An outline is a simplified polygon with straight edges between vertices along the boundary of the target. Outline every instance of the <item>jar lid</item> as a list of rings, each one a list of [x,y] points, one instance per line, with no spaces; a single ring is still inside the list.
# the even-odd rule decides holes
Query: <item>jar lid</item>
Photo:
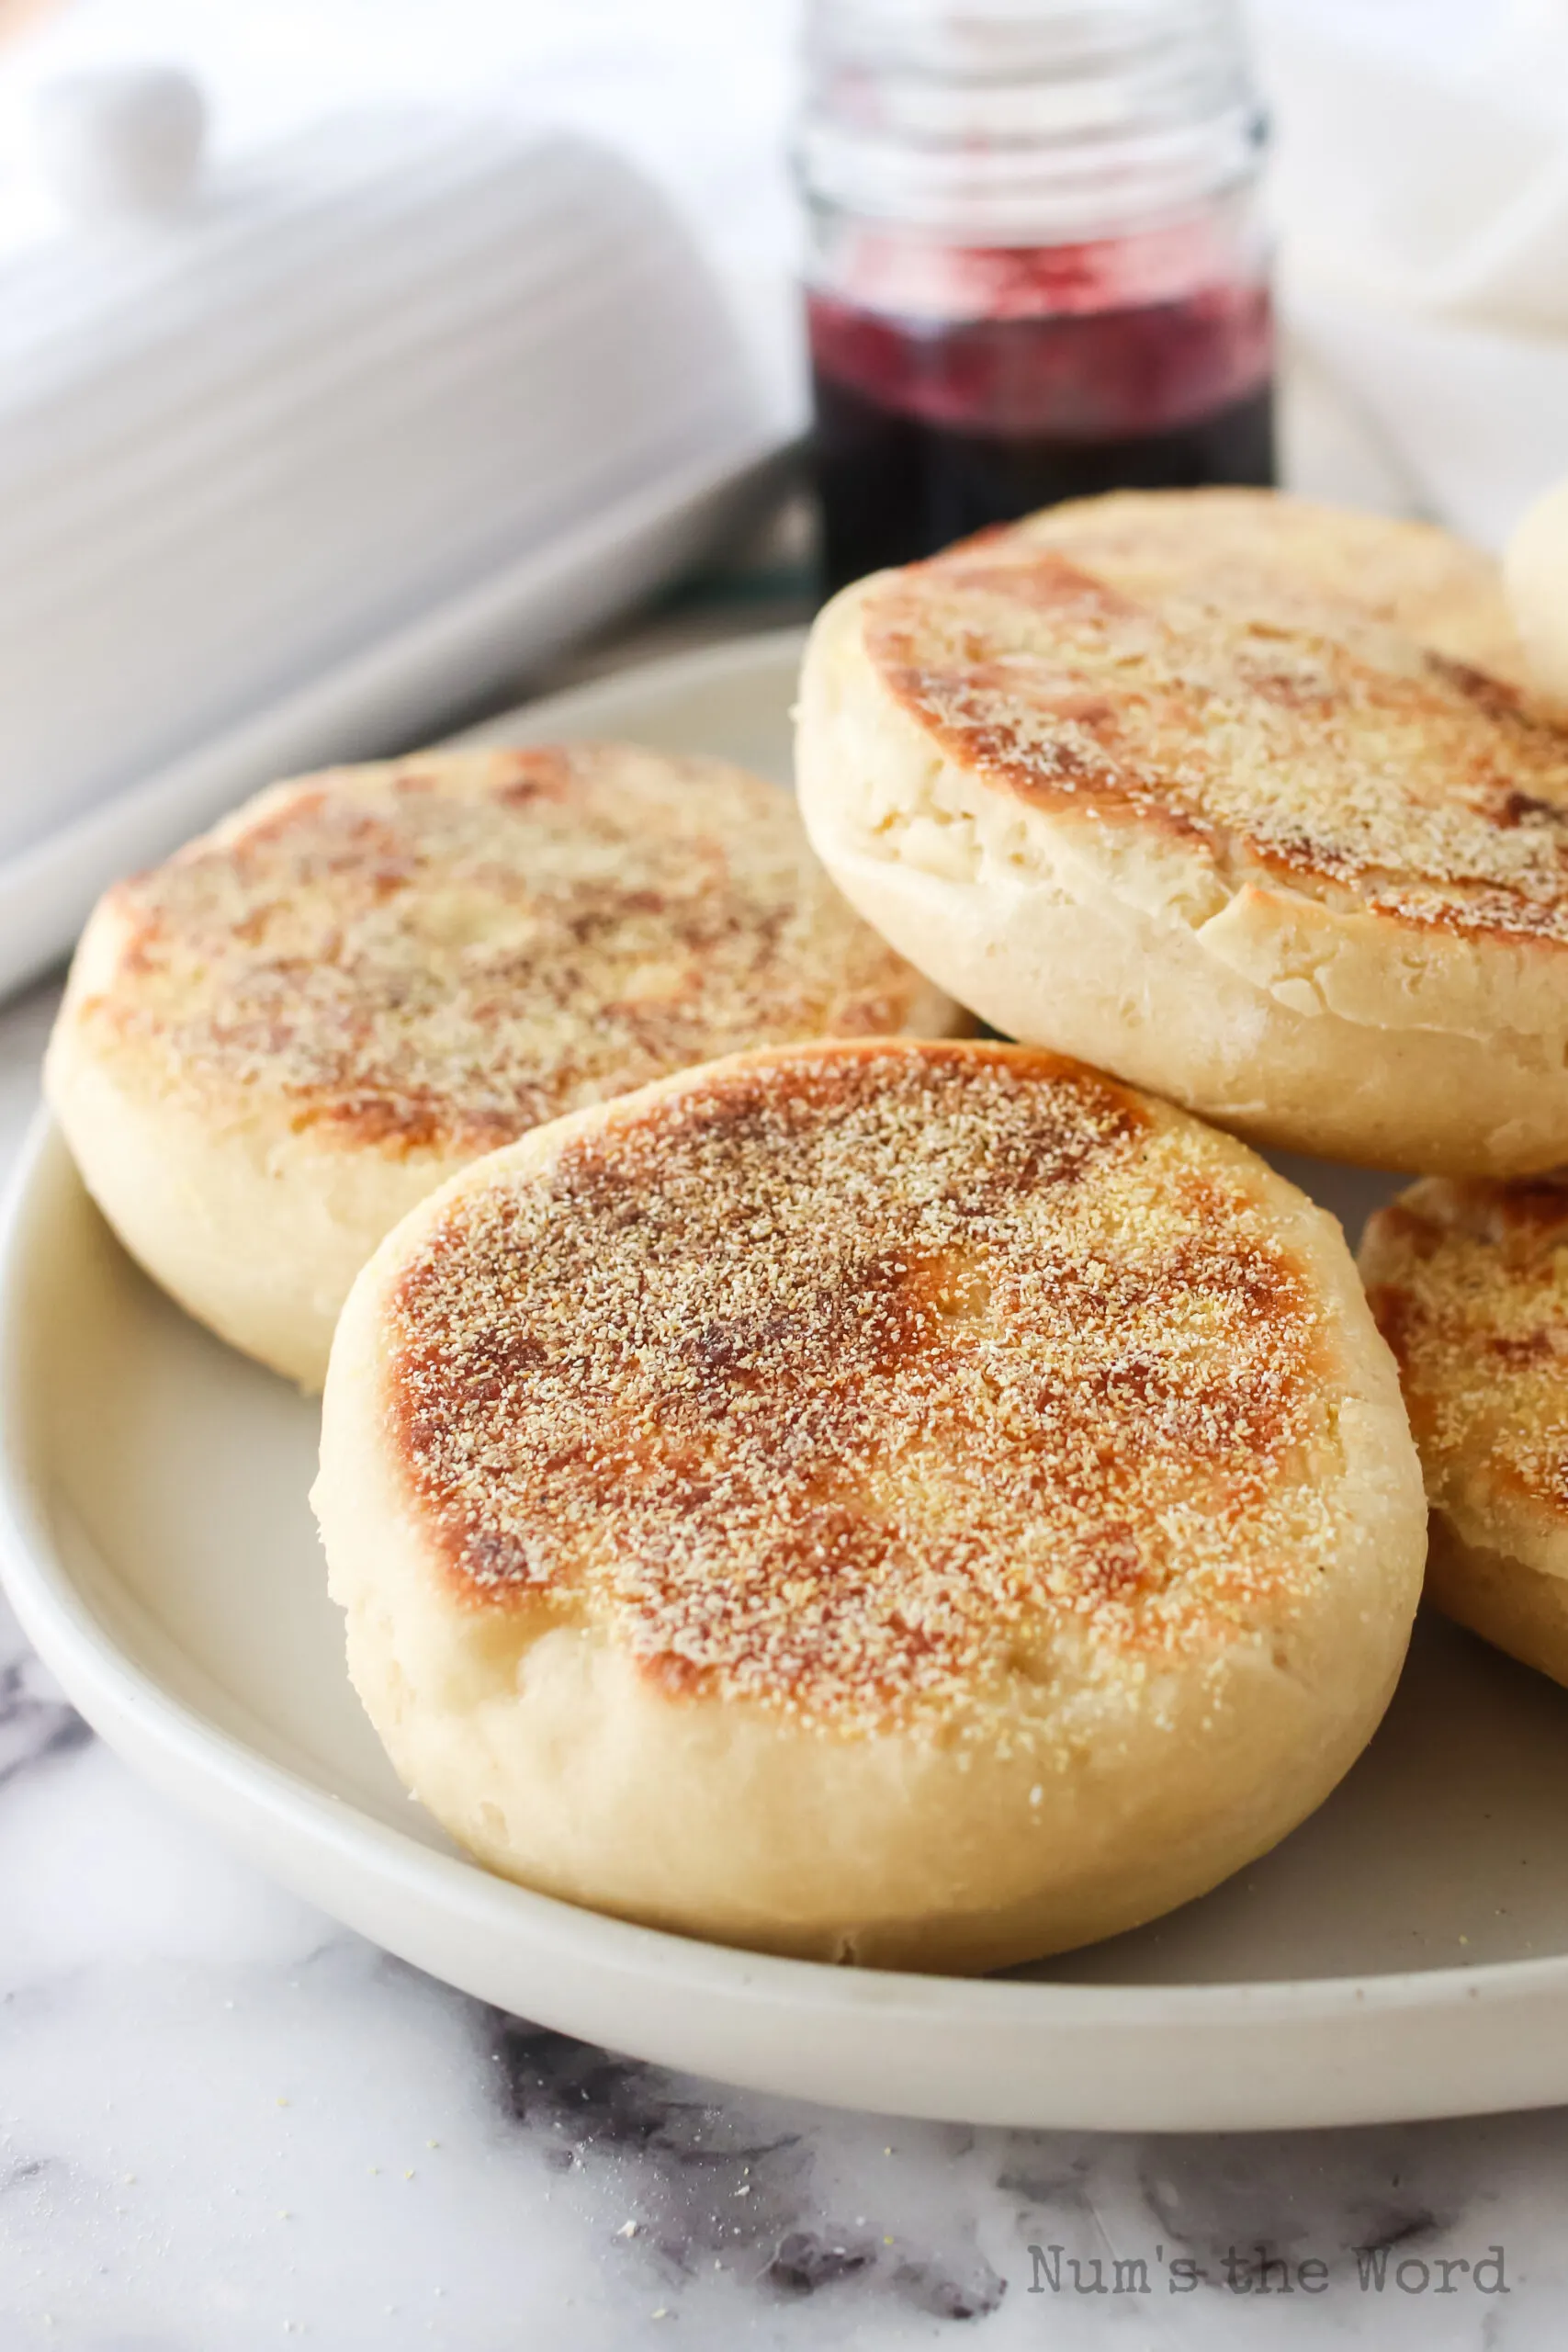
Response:
[[[1235,0],[813,0],[807,22],[805,100],[797,128],[795,164],[807,198],[847,211],[982,245],[1065,242],[1158,219],[1214,196],[1256,170],[1264,130]]]

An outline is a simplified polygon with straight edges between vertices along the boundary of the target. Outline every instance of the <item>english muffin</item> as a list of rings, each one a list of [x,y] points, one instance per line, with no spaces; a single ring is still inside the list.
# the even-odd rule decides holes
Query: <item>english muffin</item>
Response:
[[[336,1314],[355,1273],[384,1234],[457,1168],[540,1123],[718,1053],[799,1037],[953,1028],[954,1010],[852,913],[811,856],[792,796],[730,764],[604,743],[428,755],[312,775],[267,791],[160,867],[111,888],[86,926],[48,1056],[46,1091],[89,1188],[130,1251],[189,1311],[233,1344],[308,1386],[320,1386]]]
[[[1369,1222],[1359,1257],[1372,1310],[1396,1357],[1432,1511],[1426,1593],[1440,1610],[1519,1659],[1568,1685],[1568,1178],[1511,1183],[1430,1180],[1415,1185]]]
[[[1321,509],[1266,492],[1126,493],[1065,508],[847,590],[818,617],[805,663],[797,741],[801,803],[817,848],[846,893],[890,941],[998,1029],[1082,1056],[1269,1145],[1425,1172],[1527,1172],[1568,1156],[1568,726],[1518,683],[1523,662],[1494,568],[1433,528]]]
[[[720,1061],[553,1124],[461,1174],[389,1237],[354,1287],[333,1346],[315,1502],[355,1686],[404,1782],[481,1862],[534,1888],[657,1926],[784,1953],[897,1967],[983,1971],[1110,1934],[1192,1897],[1280,1838],[1334,1787],[1377,1724],[1400,1667],[1420,1583],[1426,1509],[1395,1378],[1337,1225],[1235,1140],[1059,1056],[993,1044],[870,1041],[784,1047]]]

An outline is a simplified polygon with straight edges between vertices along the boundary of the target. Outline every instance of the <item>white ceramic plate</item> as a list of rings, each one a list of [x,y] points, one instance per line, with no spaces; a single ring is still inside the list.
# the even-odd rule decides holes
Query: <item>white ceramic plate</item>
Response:
[[[1366,1758],[1322,1811],[1263,1863],[1156,1927],[1003,1981],[888,1976],[755,1957],[624,1925],[517,1889],[468,1864],[398,1787],[351,1693],[305,1498],[314,1462],[315,1408],[188,1322],[129,1264],[85,1197],[56,1136],[35,1136],[12,1199],[0,1262],[0,1539],[11,1597],[28,1632],[82,1710],[129,1760],[280,1879],[408,1960],[491,2002],[615,2049],[732,2081],[866,2108],[974,2120],[1191,2130],[1339,2123],[1559,2102],[1568,2086],[1568,1695],[1437,1623],[1423,1627],[1393,1713]],[[730,754],[782,775],[797,640],[791,635],[663,663],[570,695],[489,730],[505,737],[593,731]],[[1387,1185],[1347,1171],[1295,1168],[1352,1225]]]

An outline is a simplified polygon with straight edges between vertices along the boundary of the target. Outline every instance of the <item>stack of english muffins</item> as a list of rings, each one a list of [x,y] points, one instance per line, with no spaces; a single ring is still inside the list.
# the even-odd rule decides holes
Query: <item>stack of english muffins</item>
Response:
[[[284,785],[100,904],[80,947],[47,1066],[50,1097],[90,1190],[142,1265],[228,1341],[325,1396],[316,1507],[355,1687],[403,1780],[480,1861],[535,1888],[668,1928],[817,1959],[964,1971],[1008,1965],[1132,1927],[1200,1893],[1281,1838],[1337,1784],[1375,1729],[1402,1666],[1433,1521],[1432,1597],[1513,1654],[1568,1680],[1568,1193],[1544,1173],[1568,1159],[1568,716],[1531,677],[1494,567],[1437,531],[1242,492],[1128,493],[1066,507],[845,591],[817,620],[800,679],[798,800],[725,763],[611,744],[421,756]],[[1251,1147],[1281,1147],[1421,1176],[1368,1230],[1361,1285],[1341,1230]]]

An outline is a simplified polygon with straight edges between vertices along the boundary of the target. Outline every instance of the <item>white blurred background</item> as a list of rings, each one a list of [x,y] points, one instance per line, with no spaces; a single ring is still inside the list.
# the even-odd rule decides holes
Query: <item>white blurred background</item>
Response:
[[[1568,466],[1568,0],[1251,0],[1254,34],[1276,125],[1275,213],[1282,235],[1284,301],[1292,324],[1383,438],[1414,498],[1474,536],[1498,543],[1530,492]],[[0,0],[0,244],[45,231],[49,204],[29,179],[28,115],[39,85],[82,64],[158,59],[189,65],[212,98],[219,159],[339,106],[393,96],[499,102],[526,117],[569,122],[609,138],[657,175],[696,220],[782,390],[803,415],[795,311],[787,292],[796,234],[784,154],[793,81],[796,0]]]
[[[777,508],[807,414],[788,143],[801,0],[0,0],[0,990],[58,956],[104,879],[162,851],[269,775],[402,741],[560,677],[562,652],[602,665],[671,642],[670,585],[702,571],[707,602],[680,607],[674,639],[805,616],[813,594],[806,501]],[[1250,0],[1250,25],[1274,130],[1269,206],[1279,243],[1285,480],[1308,493],[1433,517],[1495,548],[1539,491],[1568,472],[1568,0]],[[516,492],[529,466],[517,406],[490,446],[417,388],[369,377],[370,333],[324,334],[307,321],[246,314],[215,245],[123,242],[120,253],[63,219],[38,165],[39,99],[83,70],[154,63],[185,68],[207,94],[210,181],[344,111],[415,102],[460,148],[468,114],[592,133],[661,187],[718,283],[750,382],[728,400],[726,446],[666,370],[670,459],[633,479],[628,413],[619,455],[601,401],[571,405],[586,368],[556,324],[572,314],[569,266],[549,271],[544,224],[512,241],[488,290],[476,281],[468,390],[478,412],[488,381],[565,412],[570,480],[600,485],[525,530],[497,493],[491,518],[513,568],[476,540],[491,483]],[[433,233],[422,279],[411,257],[397,320],[434,384],[456,381],[438,336],[446,287]],[[320,498],[288,453],[355,442],[361,477]],[[632,359],[607,373],[650,413],[657,396]],[[776,518],[759,539],[756,498],[729,496],[761,470]],[[176,396],[187,359],[219,387],[203,404]],[[431,524],[440,462],[465,491]],[[366,518],[389,535],[393,561],[355,560],[378,544]],[[141,268],[160,278],[146,300],[125,290]],[[389,201],[363,210],[388,246]],[[613,619],[618,634],[584,656],[585,638]],[[712,448],[706,489],[691,469]]]

